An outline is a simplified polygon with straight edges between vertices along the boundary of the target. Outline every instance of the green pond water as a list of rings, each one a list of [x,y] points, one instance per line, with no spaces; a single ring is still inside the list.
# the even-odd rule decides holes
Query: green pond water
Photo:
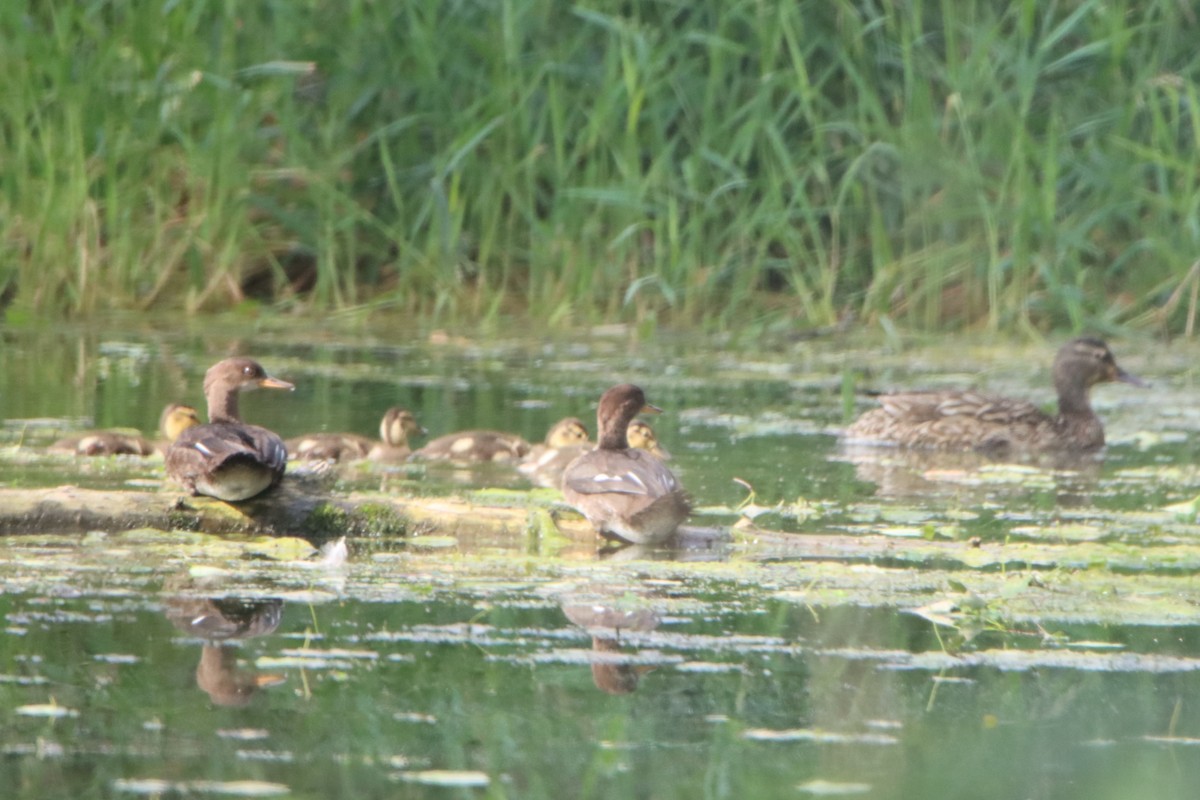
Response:
[[[158,459],[75,459],[44,452],[54,438],[88,427],[128,426],[151,433],[166,402],[202,403],[198,386],[206,366],[231,353],[253,355],[297,391],[247,395],[242,415],[286,435],[325,429],[373,435],[387,406],[408,406],[431,433],[495,427],[538,439],[555,419],[576,414],[594,426],[594,400],[613,382],[636,381],[666,413],[650,421],[699,508],[690,523],[706,544],[659,552],[599,552],[595,542],[520,525],[485,530],[463,523],[347,537],[348,557],[322,557],[297,537],[211,536],[175,530],[3,532],[0,549],[0,795],[7,798],[212,797],[541,797],[1194,798],[1200,775],[1200,526],[1188,502],[1200,494],[1200,403],[1194,402],[1200,346],[1114,340],[1117,359],[1153,387],[1101,386],[1093,394],[1111,443],[1103,457],[1072,463],[1010,464],[841,448],[835,431],[872,401],[854,390],[973,385],[1050,404],[1049,365],[1055,346],[969,340],[903,346],[859,339],[737,343],[669,333],[641,340],[618,328],[576,338],[501,336],[489,341],[422,334],[319,333],[312,324],[207,324],[182,331],[143,325],[0,331],[0,492],[66,485],[172,493]],[[510,471],[371,465],[346,468],[319,491],[462,497],[555,512],[553,492],[534,492]]]

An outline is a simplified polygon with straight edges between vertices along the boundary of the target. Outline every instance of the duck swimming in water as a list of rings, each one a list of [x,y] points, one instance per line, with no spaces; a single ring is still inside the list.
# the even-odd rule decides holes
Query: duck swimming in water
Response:
[[[882,407],[862,414],[843,434],[846,441],[853,444],[884,444],[943,450],[1020,451],[1039,452],[1062,451],[1087,452],[1101,448],[1105,442],[1103,426],[1090,405],[1089,392],[1098,383],[1117,381],[1143,387],[1145,383],[1121,369],[1106,344],[1099,339],[1084,337],[1070,341],[1058,351],[1052,369],[1058,397],[1058,414],[1047,414],[1029,402],[970,391],[916,391],[882,395],[878,399]]]

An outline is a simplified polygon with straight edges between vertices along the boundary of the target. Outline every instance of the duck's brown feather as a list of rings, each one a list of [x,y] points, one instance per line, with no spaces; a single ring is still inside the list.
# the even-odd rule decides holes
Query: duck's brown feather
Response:
[[[182,433],[167,453],[166,467],[169,474],[190,492],[210,495],[226,501],[235,501],[247,499],[277,484],[284,474],[288,450],[279,436],[262,427],[240,423],[219,422],[190,428]]]

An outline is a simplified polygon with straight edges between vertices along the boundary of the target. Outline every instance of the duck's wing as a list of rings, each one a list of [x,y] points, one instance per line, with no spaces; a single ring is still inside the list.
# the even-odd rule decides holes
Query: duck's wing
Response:
[[[282,440],[274,433],[258,426],[239,424],[211,424],[191,428],[185,431],[168,451],[167,466],[169,472],[186,471],[190,468],[214,469],[232,459],[250,459],[281,473],[286,466],[287,450]]]
[[[879,397],[880,407],[865,413],[845,431],[847,441],[878,442],[938,449],[998,449],[1034,441],[1053,432],[1054,420],[1031,403],[969,391],[899,392]]]
[[[636,450],[616,451],[593,450],[579,457],[567,468],[563,478],[563,486],[581,494],[614,493],[655,497],[679,491],[681,487],[673,473],[654,456],[648,452]]]
[[[1011,398],[991,396],[971,391],[932,391],[899,393],[880,396],[879,401],[884,412],[895,420],[915,423],[932,421],[952,417],[971,417],[987,423],[1002,424],[1041,420],[1046,415],[1032,403]]]

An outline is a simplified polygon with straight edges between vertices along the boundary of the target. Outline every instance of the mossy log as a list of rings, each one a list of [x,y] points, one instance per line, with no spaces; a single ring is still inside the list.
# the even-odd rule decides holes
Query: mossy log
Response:
[[[437,529],[453,532],[461,526],[524,529],[531,510],[527,507],[481,505],[462,498],[393,497],[381,494],[338,496],[309,492],[286,484],[254,500],[233,504],[205,497],[186,496],[177,491],[96,490],[69,486],[34,489],[0,489],[0,534],[52,532],[65,533],[98,530],[114,531],[141,528],[199,531],[210,533],[237,533],[306,535],[314,538],[351,533],[405,533],[413,529]],[[563,528],[586,535],[586,524],[582,520],[565,522]]]
[[[511,540],[513,536],[558,537],[594,552],[600,541],[587,523],[573,511],[552,509],[543,498],[535,499],[521,492],[483,492],[474,497],[407,497],[374,492],[359,492],[337,496],[288,481],[260,498],[234,504],[203,497],[186,496],[177,491],[97,490],[68,486],[37,489],[0,489],[0,534],[111,532],[143,528],[225,534],[276,534],[298,536],[317,541],[348,534],[393,536],[443,534],[478,542]],[[688,526],[670,550],[628,546],[620,553],[623,558],[651,557],[689,552],[702,559],[730,542],[727,529]],[[843,536],[793,536],[772,533],[766,538],[777,547],[780,541],[803,539],[805,551],[846,557],[848,548],[868,557],[884,555],[890,543]],[[764,533],[755,531],[755,542]]]
[[[234,505],[202,497],[186,497],[177,491],[93,490],[71,486],[37,489],[0,489],[0,534],[113,532],[143,528],[254,535],[273,534],[303,537],[315,543],[344,535],[399,537],[436,534],[454,537],[461,542],[508,547],[524,536],[534,552],[546,552],[547,542],[555,554],[593,554],[601,544],[587,523],[572,511],[555,507],[545,498],[520,492],[467,494],[461,497],[420,497],[361,492],[335,495],[286,482],[283,486],[253,501]],[[1187,544],[1165,544],[1152,550],[1157,558],[1101,542],[1013,541],[991,542],[911,539],[837,532],[780,533],[742,524],[729,529],[698,526],[693,519],[669,549],[654,549],[632,546],[610,554],[616,558],[676,558],[702,561],[728,554],[730,545],[752,560],[769,561],[798,559],[839,562],[858,561],[899,568],[936,563],[972,570],[1106,567],[1137,572],[1200,570],[1200,548]]]

